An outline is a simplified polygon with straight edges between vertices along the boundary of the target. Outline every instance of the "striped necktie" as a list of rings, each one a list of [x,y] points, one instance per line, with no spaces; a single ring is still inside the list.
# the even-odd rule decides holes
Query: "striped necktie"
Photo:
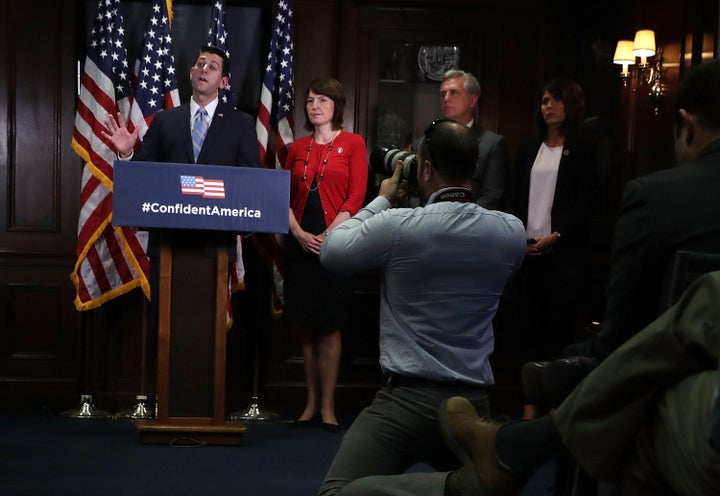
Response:
[[[197,110],[191,134],[192,134],[193,150],[195,162],[196,162],[203,144],[208,128],[207,119],[207,111],[202,107]]]

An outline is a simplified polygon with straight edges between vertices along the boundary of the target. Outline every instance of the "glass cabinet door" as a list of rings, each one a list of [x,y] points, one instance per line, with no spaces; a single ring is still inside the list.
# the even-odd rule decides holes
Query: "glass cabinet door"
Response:
[[[378,42],[379,46],[377,92],[377,102],[374,126],[375,145],[414,151],[426,127],[435,119],[441,116],[439,89],[443,73],[448,70],[460,68],[461,54],[462,50],[458,44],[437,42],[390,40],[380,38]]]

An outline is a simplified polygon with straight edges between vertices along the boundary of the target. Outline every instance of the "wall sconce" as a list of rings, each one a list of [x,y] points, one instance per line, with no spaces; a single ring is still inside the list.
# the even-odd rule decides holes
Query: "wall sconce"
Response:
[[[620,40],[617,44],[613,60],[614,63],[622,65],[620,76],[623,81],[624,86],[628,85],[630,78],[629,66],[635,64],[636,58],[634,54],[633,55],[634,42],[629,40]]]
[[[649,93],[654,110],[654,114],[658,116],[661,100],[665,89],[662,81],[663,71],[662,65],[663,61],[662,52],[662,47],[656,47],[654,31],[643,29],[636,32],[634,41],[626,40],[618,41],[613,59],[614,63],[623,66],[620,75],[624,87],[629,87],[632,80],[637,79],[637,86],[631,89],[636,92],[640,85],[648,85]],[[652,63],[648,62],[648,57],[655,57]],[[640,61],[635,60],[639,57]]]
[[[640,63],[636,66],[641,70],[645,70],[648,66],[647,58],[656,55],[655,35],[653,30],[640,30],[636,32],[634,42],[633,55],[640,57]]]

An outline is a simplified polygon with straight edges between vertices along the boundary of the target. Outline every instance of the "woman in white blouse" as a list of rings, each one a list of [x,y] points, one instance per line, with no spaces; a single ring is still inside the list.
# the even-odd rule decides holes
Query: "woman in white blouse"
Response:
[[[545,360],[557,357],[561,349],[574,340],[581,306],[586,299],[587,289],[585,284],[588,267],[588,240],[593,218],[598,178],[598,168],[593,146],[580,136],[585,110],[585,97],[581,88],[575,81],[561,79],[550,81],[542,90],[536,121],[539,134],[521,146],[518,151],[506,209],[522,220],[526,228],[528,238],[525,261],[519,273],[509,288],[513,302],[513,314],[519,316],[513,327],[522,360]]]

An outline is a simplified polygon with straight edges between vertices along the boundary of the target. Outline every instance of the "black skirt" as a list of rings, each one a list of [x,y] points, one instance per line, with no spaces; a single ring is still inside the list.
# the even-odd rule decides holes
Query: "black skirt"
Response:
[[[304,250],[292,235],[287,235],[283,247],[284,277],[284,288],[283,293],[284,301],[283,318],[287,327],[293,332],[300,341],[312,340],[322,334],[326,334],[338,329],[343,330],[347,324],[351,290],[349,277],[331,272],[324,268],[319,260],[319,256]],[[317,191],[312,191],[309,196],[300,226],[306,231],[316,234],[323,233],[326,228],[323,211]]]

